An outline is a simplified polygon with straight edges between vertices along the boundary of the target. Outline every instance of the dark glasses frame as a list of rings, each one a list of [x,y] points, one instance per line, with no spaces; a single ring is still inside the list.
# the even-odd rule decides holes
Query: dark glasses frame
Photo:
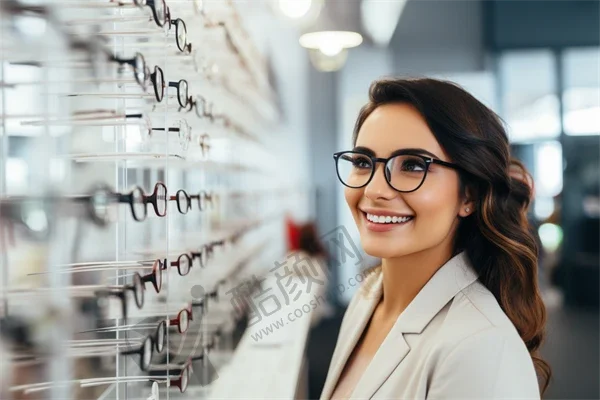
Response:
[[[162,270],[160,260],[156,260],[152,267],[152,272],[148,274],[141,277],[144,284],[151,282],[157,294],[160,293],[162,286]]]
[[[171,201],[175,201],[179,212],[182,214],[186,214],[191,208],[191,197],[185,190],[181,189],[177,191],[175,196],[170,196],[169,199]]]
[[[385,168],[383,170],[386,181],[390,187],[399,192],[404,193],[408,193],[413,192],[419,189],[425,181],[429,168],[429,164],[436,164],[455,169],[462,170],[462,168],[456,164],[450,163],[428,156],[416,153],[413,151],[404,151],[400,150],[388,158],[381,158],[375,157],[360,151],[347,151],[337,152],[332,155],[335,161],[337,175],[339,180],[344,186],[355,189],[361,188],[367,186],[371,181],[376,170],[377,163],[383,163]],[[388,163],[395,158],[404,155],[408,155],[421,158],[425,164],[425,168],[422,180],[415,189],[407,191],[399,190],[392,185],[390,175],[384,172],[390,170]],[[340,174],[339,163],[340,159],[344,156],[349,154],[356,154],[368,158],[371,162],[371,172],[369,177],[365,183],[359,186],[351,186],[345,183]]]
[[[157,182],[151,195],[146,195],[141,187],[137,186],[129,193],[123,194],[119,193],[115,193],[120,203],[129,203],[133,217],[138,222],[144,221],[147,217],[148,212],[147,208],[148,204],[152,205],[156,215],[163,218],[166,214],[168,192],[166,186],[161,182]],[[144,206],[144,212],[143,216],[136,215],[134,200],[135,195],[140,197]],[[158,191],[164,191],[165,203],[164,210],[159,210],[158,199],[159,201],[159,196],[164,196]]]
[[[138,309],[142,309],[144,302],[145,287],[140,274],[136,272],[133,276],[133,280],[131,284],[127,284],[122,287],[117,289],[109,287],[108,288],[95,291],[96,296],[114,296],[119,298],[122,303],[122,314],[124,319],[127,319],[127,292],[129,291],[133,292],[135,303]]]
[[[184,53],[190,54],[192,50],[192,44],[187,41],[188,36],[187,31],[187,27],[184,21],[180,18],[172,19],[170,9],[167,5],[166,12],[166,18],[167,30],[170,31],[175,24],[175,34],[176,44],[179,50]],[[183,31],[183,39],[180,39],[180,35]]]
[[[203,211],[207,209],[207,205],[209,204],[214,207],[214,202],[212,202],[216,199],[217,195],[215,193],[202,190],[198,194],[190,195],[190,199],[194,200],[195,198],[197,201],[198,207],[200,211]]]
[[[188,253],[184,253],[179,255],[177,259],[173,261],[169,262],[166,258],[161,260],[156,260],[160,263],[162,270],[166,270],[168,266],[172,267],[176,267],[180,276],[184,276],[188,275],[193,265],[193,259]],[[187,267],[185,266],[187,262]]]
[[[113,62],[117,63],[122,66],[124,65],[128,65],[132,67],[134,73],[134,77],[136,81],[141,87],[145,89],[147,78],[148,80],[147,71],[148,71],[147,66],[145,59],[141,53],[136,52],[133,58],[129,59],[124,59],[112,54],[108,53],[109,60]]]
[[[168,87],[172,87],[177,89],[177,98],[179,105],[183,108],[187,107],[189,100],[189,85],[186,79],[182,79],[176,82],[169,81]]]
[[[147,6],[151,8],[153,16],[155,22],[159,27],[163,27],[166,23],[167,19],[167,8],[165,0],[134,0],[134,4],[138,6],[138,7],[142,7]]]
[[[227,239],[219,239],[221,240],[214,241],[204,245],[202,247],[199,251],[195,251],[190,252],[191,258],[193,260],[197,258],[199,259],[200,267],[205,269],[208,263],[208,262],[214,255],[214,250],[216,246],[224,246]]]
[[[154,342],[152,336],[147,336],[140,347],[130,350],[121,351],[118,353],[122,356],[135,355],[140,355],[140,367],[143,371],[147,371],[149,369],[156,344]]]

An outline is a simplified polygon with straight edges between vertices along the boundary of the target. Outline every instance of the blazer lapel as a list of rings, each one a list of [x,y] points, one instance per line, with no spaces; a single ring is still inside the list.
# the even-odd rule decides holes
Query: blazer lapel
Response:
[[[452,258],[437,271],[398,318],[357,384],[351,398],[370,399],[402,361],[410,353],[410,348],[404,337],[405,334],[420,334],[435,316],[455,295],[475,281],[477,277],[467,258],[466,253],[462,252]]]
[[[329,400],[345,366],[372,315],[373,311],[379,302],[381,297],[381,287],[382,277],[380,272],[378,275],[373,277],[374,281],[373,285],[368,292],[363,293],[364,297],[355,303],[350,315],[346,325],[348,330],[345,332],[340,331],[339,342],[332,361],[332,368],[329,373],[320,398],[322,400]]]

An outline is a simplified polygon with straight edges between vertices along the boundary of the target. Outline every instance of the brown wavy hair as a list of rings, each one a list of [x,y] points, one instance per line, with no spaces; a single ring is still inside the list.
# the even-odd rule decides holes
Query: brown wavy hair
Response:
[[[454,163],[459,165],[465,170],[459,172],[460,192],[465,196],[467,188],[475,202],[475,212],[461,219],[454,240],[454,256],[464,250],[479,275],[479,279],[493,294],[518,331],[532,358],[540,380],[542,394],[546,391],[551,377],[551,367],[539,355],[539,348],[545,336],[546,310],[539,291],[537,274],[538,260],[538,247],[527,218],[527,212],[533,193],[533,180],[521,162],[511,158],[508,138],[501,119],[491,110],[455,83],[433,79],[421,78],[417,79],[386,79],[373,82],[369,91],[369,102],[361,109],[354,128],[353,143],[356,144],[359,130],[366,119],[378,106],[391,103],[408,103],[415,107],[424,118],[435,137]]]

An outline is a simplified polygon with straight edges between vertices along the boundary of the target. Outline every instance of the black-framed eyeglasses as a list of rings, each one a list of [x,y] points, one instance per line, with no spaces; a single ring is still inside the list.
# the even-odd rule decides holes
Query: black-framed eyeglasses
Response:
[[[138,7],[142,7],[147,6],[151,8],[154,20],[158,26],[162,27],[166,24],[167,20],[167,8],[165,0],[134,0],[134,4],[138,6]]]
[[[121,58],[115,55],[108,53],[109,60],[117,63],[121,65],[130,65],[134,72],[134,77],[137,83],[145,89],[148,78],[147,74],[148,70],[147,68],[145,59],[141,53],[136,52],[133,58],[127,59]]]
[[[175,196],[170,196],[169,201],[176,201],[177,206],[178,210],[181,214],[186,214],[191,208],[191,199],[190,195],[188,195],[186,191],[182,189],[177,191]]]
[[[213,123],[215,119],[215,115],[213,113],[213,108],[214,104],[206,99],[200,95],[196,95],[195,99],[191,97],[188,100],[188,104],[189,106],[187,110],[188,112],[194,109],[197,116],[202,119],[207,117]]]
[[[193,258],[189,254],[183,253],[175,260],[169,262],[166,258],[162,260],[159,260],[162,270],[166,270],[168,266],[177,268],[178,274],[181,276],[186,276],[190,271],[193,262]]]
[[[154,338],[150,335],[144,339],[142,344],[139,348],[135,348],[128,350],[121,351],[118,353],[122,356],[131,355],[140,355],[140,367],[143,371],[147,371],[150,367],[154,349],[157,348],[156,343],[154,343]]]
[[[150,282],[153,286],[156,292],[156,293],[160,293],[162,286],[162,268],[159,260],[154,262],[152,268],[152,272],[148,274],[141,277],[144,284]]]
[[[189,87],[188,83],[184,78],[176,82],[171,82],[165,83],[164,72],[159,66],[154,66],[154,72],[150,73],[148,69],[146,69],[146,75],[153,85],[156,99],[158,102],[162,102],[165,94],[165,89],[168,87],[173,87],[177,89],[177,99],[180,107],[184,108],[188,106],[189,98]],[[145,84],[141,86],[145,88]]]
[[[195,200],[193,199],[197,200],[198,207],[200,211],[204,211],[210,203],[211,207],[212,206],[214,205],[214,201],[217,195],[211,192],[204,191],[200,191],[198,194],[194,195],[190,195],[190,199]]]
[[[152,195],[146,195],[141,187],[135,186],[129,193],[121,193],[112,191],[107,185],[101,185],[92,191],[92,194],[81,196],[69,196],[75,201],[86,201],[90,208],[90,212],[93,220],[102,225],[106,224],[111,218],[110,205],[116,203],[125,203],[129,204],[133,218],[137,221],[145,221],[148,212],[147,209],[148,203],[152,205],[157,216],[162,217],[166,216],[167,192],[167,187],[161,182],[156,182]]]
[[[174,24],[175,28],[175,34],[176,44],[179,50],[184,53],[191,53],[192,49],[192,44],[187,41],[188,37],[187,32],[187,28],[185,22],[180,18],[172,19],[171,14],[169,7],[167,7],[166,12],[166,19],[167,29],[169,32]]]
[[[137,273],[134,273],[132,282],[133,283],[119,286],[109,286],[95,291],[96,296],[113,296],[119,298],[121,301],[123,318],[126,319],[128,314],[127,309],[127,298],[126,293],[129,291],[133,293],[135,303],[139,310],[144,306],[145,290],[145,286],[141,276]]]
[[[377,163],[384,163],[383,173],[387,182],[395,191],[406,193],[418,190],[425,180],[429,167],[433,163],[455,169],[461,169],[460,166],[417,153],[411,150],[404,151],[400,150],[390,158],[378,158],[359,151],[349,151],[337,152],[333,154],[336,166],[336,172],[341,183],[350,188],[361,188],[367,185],[373,178]]]
[[[179,105],[184,108],[187,107],[189,99],[189,87],[188,82],[184,79],[182,79],[177,82],[169,82],[167,87],[173,87],[177,89],[177,97]],[[164,96],[164,90],[163,93]]]
[[[224,246],[226,241],[224,238],[220,240],[214,241],[204,245],[199,251],[194,251],[190,252],[191,256],[191,260],[198,258],[201,268],[205,268],[208,264],[208,260],[214,256],[214,250],[216,246]]]

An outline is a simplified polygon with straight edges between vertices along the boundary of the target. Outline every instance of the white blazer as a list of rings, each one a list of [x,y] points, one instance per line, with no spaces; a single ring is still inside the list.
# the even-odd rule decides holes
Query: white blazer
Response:
[[[451,259],[438,270],[398,318],[356,385],[350,398],[361,399],[540,399],[539,387],[533,362],[523,341],[491,292],[477,280],[477,275],[464,251]],[[380,269],[368,276],[352,299],[345,314],[322,394],[320,400],[329,400],[345,365],[380,299],[382,292],[382,274]]]

